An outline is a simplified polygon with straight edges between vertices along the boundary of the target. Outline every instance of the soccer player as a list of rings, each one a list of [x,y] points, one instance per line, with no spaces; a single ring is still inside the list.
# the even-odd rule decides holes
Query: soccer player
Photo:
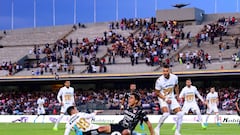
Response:
[[[38,98],[37,103],[38,104],[37,111],[37,116],[34,121],[34,124],[36,122],[37,118],[41,115],[43,115],[43,119],[42,122],[44,122],[44,118],[45,112],[44,106],[45,100],[42,95]]]
[[[129,92],[128,92],[123,95],[125,96],[121,98],[120,105],[120,110],[125,110],[127,107],[128,103],[128,99],[130,96],[130,94],[134,92],[135,90],[136,92],[136,84],[130,84],[130,88]]]
[[[98,128],[97,132],[100,133],[113,133],[118,132],[122,135],[132,135],[133,131],[138,123],[138,122],[142,122],[144,121],[147,125],[151,135],[154,135],[154,132],[151,124],[146,115],[147,114],[143,112],[142,108],[139,104],[140,100],[140,96],[138,93],[134,92],[132,93],[131,93],[129,98],[128,99],[128,107],[124,112],[124,116],[122,120],[118,123],[116,124],[111,124],[106,126],[102,126]]]
[[[240,117],[240,93],[238,93],[238,96],[235,102],[235,104],[237,111],[237,112]],[[239,123],[240,125],[240,122]]]
[[[235,104],[237,111],[237,112],[240,117],[240,93],[238,93],[238,96],[235,102]],[[239,120],[239,124],[240,126],[240,122]]]
[[[216,116],[217,120],[217,125],[220,126],[221,126],[220,120],[219,118],[219,114],[217,106],[219,100],[218,99],[218,94],[219,93],[215,92],[215,88],[213,86],[211,89],[210,87],[210,92],[208,93],[206,98],[207,110],[207,114],[205,124],[205,126],[208,126],[208,119],[211,113],[214,112]]]
[[[68,107],[67,112],[70,116],[69,120],[66,124],[66,128],[64,134],[65,135],[70,135],[71,130],[74,130],[76,134],[77,135],[94,135],[99,133],[96,131],[99,126],[91,123],[92,119],[94,119],[95,115],[103,111],[95,111],[95,112],[90,114],[82,112],[78,112],[77,108],[73,106],[69,106],[71,107]]]
[[[167,119],[170,114],[169,111],[170,111],[169,109],[173,110],[174,114],[175,112],[177,116],[176,126],[175,135],[181,135],[180,132],[180,130],[182,122],[183,114],[181,110],[180,106],[176,99],[174,93],[174,89],[177,97],[179,97],[179,93],[178,78],[177,76],[171,73],[170,74],[170,69],[168,65],[164,65],[163,69],[163,73],[156,81],[155,88],[155,92],[159,100],[160,106],[163,114],[159,121],[158,125],[155,127],[154,132],[155,130],[155,135],[160,135],[160,129],[165,120],[166,119]]]
[[[64,85],[65,85],[64,87],[60,88],[59,93],[58,91],[57,99],[60,104],[61,104],[61,108],[60,115],[58,119],[53,128],[53,130],[57,131],[58,129],[58,125],[62,118],[63,118],[64,114],[69,106],[73,106],[75,105],[74,96],[74,88],[70,87],[70,81],[65,81]]]
[[[198,119],[201,123],[202,128],[206,128],[206,127],[203,122],[202,119],[201,113],[195,97],[196,96],[201,100],[204,105],[205,103],[205,101],[204,101],[202,96],[199,93],[196,87],[192,85],[191,79],[187,79],[186,81],[186,85],[182,90],[180,93],[179,97],[180,99],[184,98],[184,104],[182,108],[183,113],[186,114],[188,113],[190,109],[195,112],[198,116]]]

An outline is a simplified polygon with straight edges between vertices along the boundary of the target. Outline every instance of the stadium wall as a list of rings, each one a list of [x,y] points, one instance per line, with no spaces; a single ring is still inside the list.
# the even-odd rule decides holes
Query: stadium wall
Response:
[[[214,21],[215,22],[219,19],[223,17],[226,18],[231,17],[229,18],[234,17],[236,17],[234,18],[240,19],[240,13],[219,13],[217,14],[205,14],[204,17],[204,22],[210,22]]]
[[[171,9],[161,10],[157,10],[156,13],[157,22],[161,22],[169,20],[176,20],[182,22],[196,24],[201,24],[201,23],[203,20],[204,11],[200,9],[196,8],[181,8],[179,9]]]
[[[11,123],[15,122],[18,123],[33,123],[36,117],[36,115],[0,115],[0,123]],[[98,124],[109,123],[116,123],[120,121],[123,117],[123,115],[97,115],[94,120],[94,123]],[[235,123],[239,123],[240,121],[240,117],[236,115],[220,115],[221,124],[222,123],[227,123],[225,124]],[[58,115],[46,115],[43,120],[43,116],[41,116],[37,119],[36,123],[54,123],[57,121]],[[198,123],[198,120],[197,115],[185,115],[183,118],[183,123]],[[151,123],[158,123],[158,121],[161,116],[159,115],[150,115],[148,116]],[[168,123],[175,123],[175,122],[177,118],[175,115],[172,115],[168,117],[165,122]],[[209,118],[209,123],[216,123],[216,117],[213,115],[212,114]],[[65,115],[62,120],[61,123],[65,123],[68,121],[69,117],[70,116]],[[206,114],[201,117],[206,118]]]

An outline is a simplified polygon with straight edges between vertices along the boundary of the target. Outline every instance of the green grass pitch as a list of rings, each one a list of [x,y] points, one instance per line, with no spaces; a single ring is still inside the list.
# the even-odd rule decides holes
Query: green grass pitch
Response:
[[[59,125],[59,129],[58,131],[54,131],[52,130],[53,124],[46,124],[38,123],[40,124],[28,123],[0,123],[0,135],[62,135],[64,134],[64,130],[65,124],[61,124]],[[219,127],[215,124],[209,124],[208,128],[205,130],[201,128],[200,124],[187,124],[183,123],[181,133],[183,135],[240,135],[240,126],[237,124],[224,124],[220,127]],[[172,128],[173,124],[164,124],[161,129],[161,135],[173,135],[174,133],[175,132],[170,129]],[[135,131],[147,133],[149,135],[148,129],[146,125],[144,126],[144,130],[140,129],[139,124]],[[157,126],[153,123],[153,127]],[[74,132],[72,132],[71,135],[74,135]]]

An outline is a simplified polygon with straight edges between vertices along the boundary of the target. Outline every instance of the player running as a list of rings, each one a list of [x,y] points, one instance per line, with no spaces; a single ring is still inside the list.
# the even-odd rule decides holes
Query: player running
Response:
[[[69,106],[73,106],[75,105],[74,98],[74,88],[70,87],[70,81],[65,81],[64,85],[65,85],[64,87],[60,88],[59,93],[58,91],[57,99],[60,104],[61,104],[61,108],[60,115],[58,119],[53,128],[53,130],[57,131],[58,129],[58,125],[62,118],[63,118],[64,114]]]
[[[112,124],[105,126],[99,127],[97,131],[99,133],[113,133],[117,132],[121,134],[122,135],[132,135],[133,133],[133,131],[139,122],[143,122],[144,121],[147,125],[151,135],[154,135],[154,132],[151,124],[146,115],[143,111],[141,106],[139,104],[140,100],[140,96],[138,93],[134,92],[132,93],[131,93],[129,98],[128,99],[128,108],[125,110],[123,115],[124,115],[123,119],[118,123],[116,124]]]
[[[37,103],[38,104],[37,111],[37,116],[34,121],[34,123],[35,123],[37,119],[40,115],[44,115],[43,116],[42,124],[44,122],[44,118],[45,112],[44,106],[45,100],[42,95],[38,98]]]
[[[198,119],[201,124],[202,128],[206,128],[206,127],[203,122],[202,119],[201,113],[195,97],[196,96],[201,100],[204,105],[205,103],[205,101],[204,101],[202,96],[199,93],[196,87],[192,85],[191,79],[187,79],[186,81],[186,85],[182,90],[180,93],[179,98],[182,99],[184,98],[184,104],[182,108],[183,113],[186,114],[188,113],[190,109],[198,115]]]
[[[72,129],[73,130],[74,130],[76,134],[77,135],[96,135],[98,134],[97,129],[99,126],[91,123],[92,119],[94,119],[95,115],[103,111],[95,111],[95,112],[90,114],[82,112],[78,112],[77,108],[73,106],[69,106],[71,107],[68,107],[67,112],[70,116],[69,120],[66,124],[66,128],[64,134],[65,135],[70,135]]]
[[[237,110],[238,115],[240,116],[240,93],[238,93],[238,95],[235,101],[235,105]],[[240,126],[240,122],[239,120],[239,124]]]
[[[163,114],[159,121],[158,125],[154,128],[155,135],[160,135],[160,129],[165,120],[166,119],[167,119],[170,114],[169,109],[173,110],[174,114],[175,112],[177,116],[176,126],[175,135],[181,135],[180,132],[180,130],[182,122],[183,114],[181,110],[180,106],[176,99],[174,93],[174,89],[176,93],[177,98],[179,95],[179,90],[178,81],[178,77],[170,72],[170,69],[168,65],[165,65],[163,68],[163,75],[160,76],[156,81],[155,88],[155,92],[158,97],[161,109]]]
[[[206,98],[207,108],[207,115],[205,123],[205,126],[208,126],[208,119],[211,113],[214,112],[216,116],[217,120],[217,125],[220,126],[221,126],[220,120],[219,117],[219,112],[217,106],[218,102],[219,102],[218,98],[218,94],[219,93],[215,92],[215,88],[213,86],[211,89],[210,87],[210,92],[208,93]]]

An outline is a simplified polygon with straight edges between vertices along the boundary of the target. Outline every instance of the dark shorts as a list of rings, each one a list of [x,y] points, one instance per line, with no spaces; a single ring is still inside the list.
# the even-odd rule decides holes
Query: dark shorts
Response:
[[[111,129],[111,133],[115,131],[117,131],[121,133],[122,133],[123,130],[128,129],[118,124],[110,124]]]
[[[240,117],[240,111],[237,111],[237,112]]]

